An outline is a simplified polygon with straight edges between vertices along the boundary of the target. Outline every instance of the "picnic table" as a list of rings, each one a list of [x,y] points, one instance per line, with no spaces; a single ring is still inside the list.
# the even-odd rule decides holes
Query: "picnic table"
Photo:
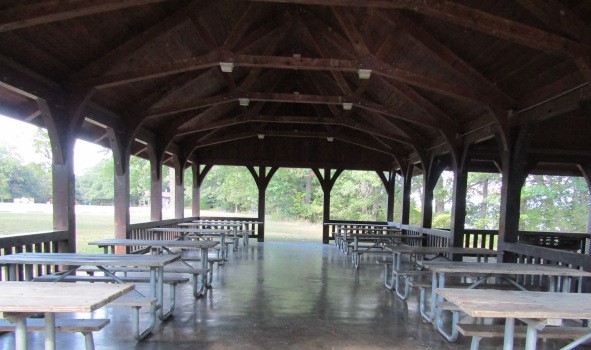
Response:
[[[348,254],[348,245],[349,243],[347,238],[349,233],[353,233],[364,234],[369,233],[373,234],[378,232],[383,233],[401,233],[401,229],[389,224],[372,224],[362,223],[340,222],[330,222],[323,225],[332,225],[336,226],[337,230],[334,234],[335,244],[342,251]]]
[[[513,343],[515,323],[515,318],[527,323],[527,332],[525,350],[536,350],[537,332],[556,320],[577,319],[591,319],[591,294],[574,293],[516,291],[483,290],[473,289],[459,289],[443,288],[436,291],[439,296],[454,304],[463,312],[472,317],[481,318],[504,318],[506,321],[504,329],[504,350],[513,350]],[[588,328],[589,334],[577,339],[562,349],[573,349],[587,340],[591,338],[591,328]]]
[[[180,256],[179,261],[191,271],[196,271],[193,266],[183,259],[183,257],[170,249],[170,248],[193,249],[198,249],[200,252],[201,268],[209,272],[201,275],[201,285],[199,288],[195,280],[193,284],[193,293],[195,297],[199,297],[203,295],[207,286],[209,286],[208,280],[208,274],[214,273],[208,270],[208,250],[218,245],[218,242],[212,241],[175,240],[149,240],[127,239],[105,239],[92,242],[88,245],[96,245],[103,248],[105,253],[112,252],[113,254],[115,246],[144,246],[150,248],[156,248],[156,253],[161,253],[165,252]]]
[[[240,227],[242,229],[243,243],[244,246],[248,245],[249,239],[249,232],[243,227],[248,224],[257,225],[264,223],[259,221],[243,220],[195,220],[190,223],[184,223],[178,224],[179,226],[198,227],[204,226],[208,226],[216,228],[221,226],[222,227],[233,227],[237,231]],[[201,225],[195,225],[199,223]]]
[[[527,287],[514,280],[512,276],[521,275],[536,275],[548,277],[549,281],[548,286],[550,292],[557,292],[560,288],[560,283],[562,279],[562,291],[568,291],[570,287],[571,278],[591,277],[591,273],[580,270],[550,265],[507,263],[452,262],[438,261],[424,261],[420,264],[425,268],[432,271],[431,290],[431,306],[430,313],[420,312],[424,317],[431,322],[437,322],[437,326],[440,332],[447,338],[456,338],[447,333],[443,328],[442,320],[440,318],[442,315],[437,305],[438,301],[437,292],[439,288],[445,288],[447,274],[453,274],[456,276],[477,277],[475,281],[466,287],[468,289],[473,289],[486,282],[489,277],[499,277],[521,291],[527,291]]]
[[[366,252],[370,252],[374,249],[378,249],[381,251],[385,251],[385,247],[387,244],[396,245],[403,239],[422,240],[424,236],[419,236],[402,234],[399,229],[388,229],[378,230],[377,233],[359,233],[355,232],[347,233],[347,229],[345,229],[343,239],[347,246],[347,254],[348,252],[348,242],[351,237],[352,239],[352,261],[355,268],[359,269],[360,255]],[[371,242],[371,245],[362,247],[359,245],[360,241]]]
[[[69,275],[73,273],[81,266],[94,266],[105,273],[113,282],[122,283],[120,279],[108,270],[106,267],[112,266],[123,267],[145,267],[150,269],[150,297],[157,299],[157,303],[153,306],[152,315],[157,315],[159,319],[163,320],[171,317],[174,311],[174,306],[173,304],[165,314],[163,310],[163,270],[165,266],[179,259],[179,255],[151,255],[129,254],[89,254],[67,253],[18,253],[16,254],[6,255],[0,256],[0,265],[8,265],[9,280],[16,280],[16,269],[18,265],[64,265],[68,266],[68,270],[59,273],[56,282],[63,280]],[[25,276],[26,279],[30,279],[30,276]]]
[[[239,241],[238,228],[242,227],[243,223],[237,223],[217,221],[201,221],[197,220],[189,223],[179,223],[178,226],[185,227],[194,228],[199,229],[197,228],[206,229],[216,229],[231,228],[233,235],[232,237],[233,241],[233,251],[236,251],[238,249]]]
[[[91,284],[68,284],[44,282],[0,282],[0,312],[4,318],[15,324],[15,350],[27,350],[26,318],[37,313],[45,313],[45,349],[55,350],[55,313],[81,312],[91,312],[101,307],[122,295],[134,290],[134,284],[105,284],[101,285]]]
[[[193,238],[210,240],[214,238],[219,238],[220,250],[220,258],[227,260],[227,251],[226,236],[231,233],[232,230],[228,229],[207,229],[189,228],[179,227],[177,228],[151,228],[146,231],[153,234],[154,234],[156,239],[160,239],[162,233],[168,232],[169,233],[175,233],[179,234],[178,240],[185,240],[189,238]]]
[[[493,250],[482,248],[448,247],[435,247],[419,246],[397,245],[387,245],[384,250],[391,251],[393,259],[390,270],[389,264],[385,264],[384,274],[385,286],[389,289],[395,291],[398,296],[403,300],[408,299],[410,289],[408,280],[402,289],[400,277],[408,271],[403,271],[402,264],[402,255],[409,255],[409,259],[419,263],[425,260],[427,256],[432,256],[431,260],[436,259],[447,259],[447,255],[452,255],[467,256],[465,255],[475,256],[477,261],[487,261],[489,256],[494,256],[498,253]],[[417,268],[423,268],[419,264]]]

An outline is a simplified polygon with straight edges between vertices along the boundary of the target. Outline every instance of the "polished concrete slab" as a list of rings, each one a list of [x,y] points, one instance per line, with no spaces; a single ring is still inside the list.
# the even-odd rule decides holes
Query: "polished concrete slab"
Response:
[[[109,317],[113,320],[108,327],[94,336],[97,349],[210,349],[214,350],[233,349],[469,349],[470,339],[461,338],[455,343],[449,343],[429,324],[423,321],[418,311],[418,296],[414,295],[405,303],[383,287],[382,267],[374,263],[376,256],[364,256],[359,272],[354,270],[349,257],[339,252],[334,246],[308,243],[254,243],[232,254],[227,264],[216,269],[213,283],[214,287],[204,299],[194,300],[189,285],[181,286],[177,292],[177,306],[174,319],[158,325],[154,335],[141,342],[136,342],[130,333],[131,310],[123,308],[105,308],[94,313],[95,318]],[[58,334],[58,349],[84,349],[83,337],[79,334]],[[33,349],[43,348],[43,333],[32,333],[29,338]],[[13,334],[0,335],[0,349],[12,349]],[[480,348],[484,350],[502,348],[500,341],[483,340]],[[561,343],[539,341],[539,349],[557,349]],[[523,342],[516,341],[516,345],[522,346]]]

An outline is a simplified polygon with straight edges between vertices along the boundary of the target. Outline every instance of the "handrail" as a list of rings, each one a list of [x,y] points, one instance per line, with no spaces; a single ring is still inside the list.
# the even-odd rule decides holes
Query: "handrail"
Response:
[[[0,255],[7,255],[25,252],[47,253],[48,252],[67,252],[69,244],[69,231],[52,231],[50,232],[42,232],[8,235],[0,237]],[[15,278],[18,280],[27,280],[40,275],[56,272],[59,268],[54,265],[46,265],[24,266],[18,265]],[[5,266],[0,269],[0,280],[4,281],[8,280],[8,274],[7,267]]]

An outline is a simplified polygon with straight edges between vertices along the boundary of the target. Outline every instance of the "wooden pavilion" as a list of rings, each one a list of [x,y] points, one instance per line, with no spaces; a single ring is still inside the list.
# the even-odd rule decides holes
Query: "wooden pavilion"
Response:
[[[0,3],[0,113],[48,129],[53,150],[54,232],[15,240],[4,252],[35,246],[45,249],[75,249],[73,146],[78,137],[113,149],[115,164],[115,216],[117,237],[129,237],[150,225],[134,226],[129,223],[129,161],[131,154],[151,160],[152,226],[183,221],[183,169],[193,169],[193,216],[199,217],[200,184],[213,164],[247,166],[259,187],[259,219],[264,219],[265,188],[278,167],[313,168],[324,191],[324,219],[328,222],[331,187],[344,169],[377,171],[388,192],[388,221],[393,221],[393,187],[397,173],[403,180],[403,205],[399,225],[435,237],[440,244],[457,246],[466,245],[470,234],[496,236],[501,260],[522,258],[558,262],[591,271],[590,256],[519,243],[520,191],[528,174],[583,175],[591,187],[591,3],[584,0],[501,0],[497,1],[431,0],[221,0],[76,0],[72,1],[8,0]],[[468,171],[502,173],[502,199],[499,232],[476,233],[464,228]],[[433,188],[444,168],[454,172],[452,223],[450,231],[431,230]],[[162,222],[160,191],[162,164],[176,168],[176,220]],[[408,227],[411,177],[422,173],[425,197],[420,228]],[[252,235],[264,242],[264,224],[260,224]],[[328,225],[322,238],[326,244],[331,237]]]

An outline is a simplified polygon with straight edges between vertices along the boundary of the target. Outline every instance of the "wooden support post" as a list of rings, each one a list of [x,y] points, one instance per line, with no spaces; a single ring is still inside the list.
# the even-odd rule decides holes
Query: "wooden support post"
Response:
[[[502,168],[502,180],[500,214],[498,245],[499,255],[498,260],[501,262],[510,262],[515,260],[513,254],[504,254],[504,243],[514,243],[518,241],[521,195],[521,190],[524,184],[528,174],[528,169],[534,165],[527,162],[527,152],[533,131],[533,126],[529,124],[525,124],[515,131],[515,137],[511,139],[510,150],[505,150],[501,149]]]
[[[64,107],[65,103],[60,103],[49,105],[45,100],[39,99],[37,103],[48,132],[50,140],[52,152],[52,176],[53,226],[54,230],[65,231],[69,231],[68,246],[60,245],[57,251],[64,252],[76,252],[76,244],[75,191],[74,158],[75,132],[71,127],[69,122],[73,117],[69,111]]]
[[[272,167],[267,174],[266,170],[266,166],[259,166],[259,171],[258,174],[254,167],[248,166],[247,168],[250,172],[254,179],[258,189],[259,194],[258,197],[258,220],[260,223],[258,229],[258,242],[264,242],[264,233],[265,215],[266,193],[266,189],[272,177],[278,169],[278,167]]]
[[[119,134],[113,129],[108,126],[107,131],[113,154],[115,167],[114,182],[114,195],[115,239],[123,239],[128,238],[127,234],[130,223],[130,176],[129,172],[130,152],[130,144],[132,140],[129,135]],[[115,247],[115,253],[122,254],[126,253],[126,247]]]
[[[464,235],[466,215],[467,193],[467,188],[468,172],[467,167],[470,160],[471,145],[467,145],[464,149],[458,163],[454,165],[454,177],[452,197],[451,224],[450,230],[451,234],[449,245],[453,247],[462,247],[464,244]]]
[[[376,171],[382,182],[386,190],[387,196],[387,202],[386,221],[391,223],[394,219],[393,214],[394,210],[395,182],[396,173],[393,171],[388,171],[387,176],[381,171]]]
[[[331,177],[331,169],[328,168],[324,169],[324,175],[321,174],[319,169],[313,168],[312,170],[315,174],[320,182],[323,193],[324,202],[323,203],[323,224],[330,220],[330,203],[331,197],[330,195],[336,181],[340,175],[343,171],[343,169],[339,169],[335,170],[335,172]],[[327,225],[323,225],[323,243],[328,245],[329,241],[329,228]]]
[[[410,213],[410,197],[411,191],[412,177],[414,166],[413,164],[407,164],[402,168],[403,184],[402,204],[401,211],[401,224],[405,225],[409,225]]]
[[[201,171],[200,164],[193,162],[191,166],[193,174],[193,181],[192,210],[192,217],[200,217],[200,189],[204,179],[207,174],[211,169],[213,165],[205,165]]]
[[[184,172],[186,160],[178,155],[174,155],[173,158],[175,174],[175,183],[174,194],[175,202],[174,200],[175,216],[176,219],[180,219],[184,218]]]
[[[423,165],[424,172],[423,177],[423,184],[424,196],[422,206],[422,228],[431,228],[433,219],[433,198],[434,188],[444,169],[444,164],[440,158],[432,157],[428,163]]]
[[[151,173],[150,202],[151,211],[150,220],[153,221],[162,221],[162,163],[164,154],[164,150],[157,144],[149,143],[147,146],[149,157]]]
[[[589,209],[588,217],[587,232],[591,234],[591,164],[579,164],[578,166],[583,176],[586,181],[588,188],[589,196],[588,211]],[[587,240],[584,253],[588,255],[591,254],[591,241]]]
[[[588,205],[589,211],[588,217],[587,232],[591,234],[591,164],[579,164],[578,166],[582,174],[586,181],[588,187],[589,197],[589,201]],[[583,281],[583,292],[587,293],[591,292],[591,281],[586,277]],[[591,253],[591,239],[586,239],[585,244],[585,248],[583,254],[590,255]],[[591,264],[586,265],[582,267],[586,271],[591,272]]]

